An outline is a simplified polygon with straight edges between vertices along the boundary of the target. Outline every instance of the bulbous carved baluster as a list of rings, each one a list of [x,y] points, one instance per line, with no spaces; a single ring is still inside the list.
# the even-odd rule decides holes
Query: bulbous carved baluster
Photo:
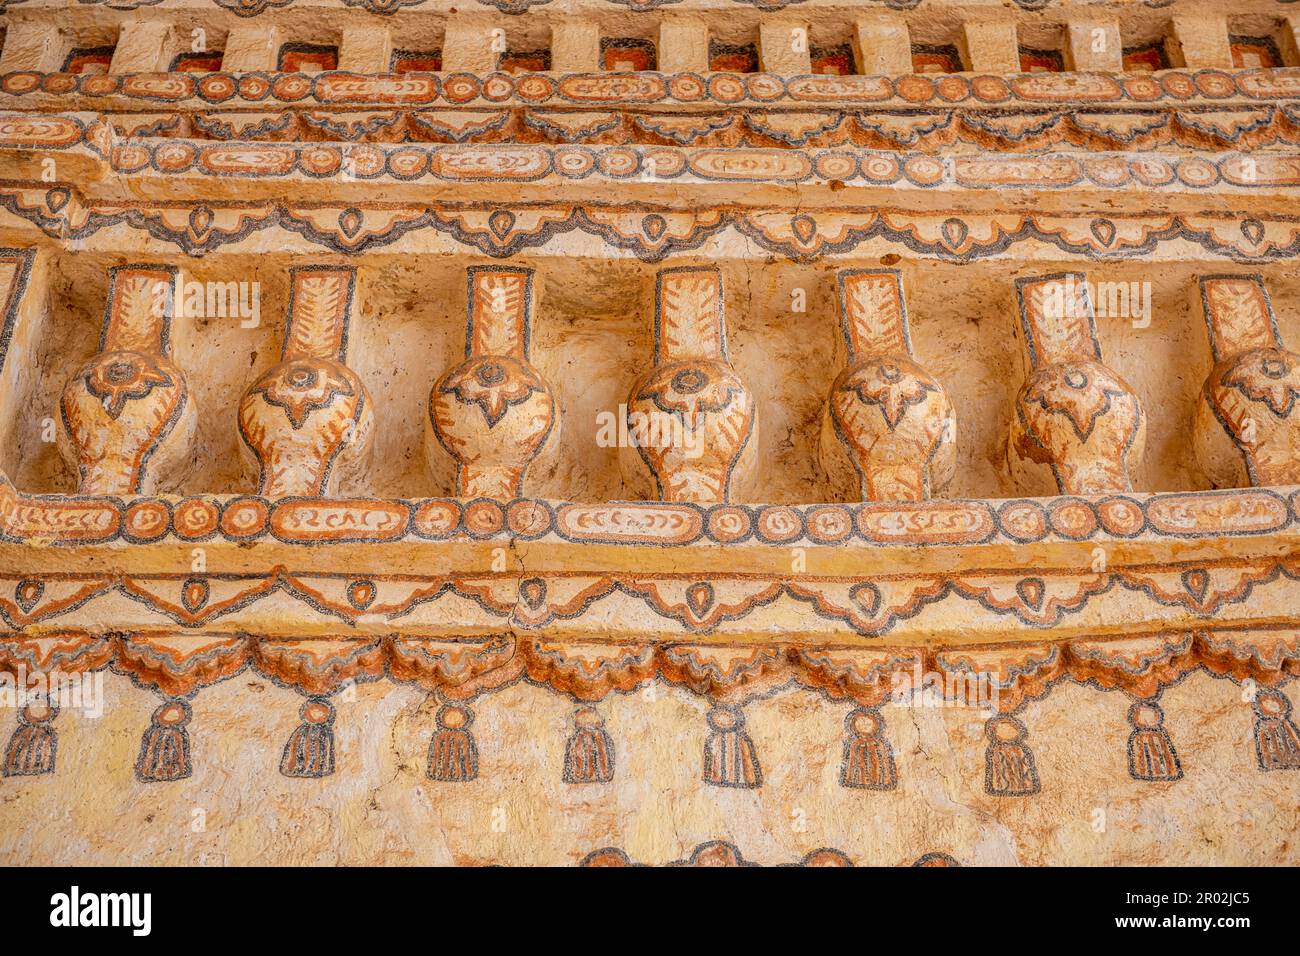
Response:
[[[371,397],[359,377],[345,365],[349,329],[355,309],[356,275],[355,268],[301,267],[290,270],[291,292],[282,361],[258,378],[244,393],[239,410],[240,434],[259,467],[259,493],[269,497],[326,495],[331,492],[341,474],[364,467],[372,436],[374,418]]]
[[[1061,494],[1100,494],[1132,490],[1130,471],[1140,461],[1145,442],[1145,413],[1133,389],[1102,363],[1093,308],[1083,274],[1065,274],[1021,279],[1016,282],[1020,319],[1031,370],[1016,399],[1008,451],[1022,459],[1050,465]]]
[[[645,486],[638,460],[649,470],[662,501],[722,502],[730,500],[736,479],[745,477],[757,442],[756,410],[753,395],[731,366],[727,348],[722,277],[718,269],[689,267],[662,270],[658,273],[655,304],[655,365],[632,388],[627,405],[628,445],[622,450],[623,472],[634,487]]]
[[[913,359],[910,330],[899,270],[845,270],[838,275],[842,335],[847,351],[847,364],[831,387],[823,420],[821,447],[823,465],[833,475],[841,471],[845,453],[857,472],[862,500],[922,500],[948,483],[955,469],[955,412],[942,385]]]
[[[98,355],[78,371],[62,392],[59,444],[65,459],[79,471],[81,494],[148,494],[186,458],[192,442],[196,418],[195,405],[180,370],[169,360],[169,336],[174,304],[173,285],[177,271],[174,267],[143,265],[110,268],[108,301]]]
[[[439,377],[430,394],[426,450],[434,469],[438,446],[450,454],[457,464],[456,491],[457,496],[507,498],[521,495],[528,470],[544,449],[558,440],[558,412],[551,388],[529,362],[533,299],[533,270],[513,267],[482,266],[468,269],[468,322],[465,360]]]
[[[1300,410],[1296,409],[1300,390],[1300,355],[1284,348],[1267,291],[1258,275],[1215,275],[1200,279],[1201,298],[1215,364],[1208,376],[1194,414],[1194,438],[1199,462],[1212,483],[1218,487],[1241,485],[1244,476],[1252,485],[1282,485],[1300,483]]]

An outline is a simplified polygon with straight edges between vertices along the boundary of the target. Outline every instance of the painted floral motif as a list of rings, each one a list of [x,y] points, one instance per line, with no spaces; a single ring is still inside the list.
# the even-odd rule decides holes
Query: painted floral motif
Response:
[[[502,421],[509,407],[525,402],[531,394],[545,391],[546,387],[534,369],[526,364],[508,356],[483,356],[463,363],[447,375],[438,388],[442,394],[454,394],[460,402],[475,405],[481,409],[489,427],[494,427]]]
[[[635,401],[652,401],[656,408],[680,416],[685,426],[692,429],[703,425],[708,413],[722,412],[730,408],[739,396],[743,398],[744,384],[730,368],[724,366],[686,362],[660,366],[649,380],[635,394]]]
[[[836,390],[852,392],[863,405],[876,406],[891,431],[896,429],[908,407],[921,404],[927,396],[938,391],[938,385],[931,376],[913,362],[896,359],[853,367],[836,386]]]
[[[1122,401],[1130,395],[1132,389],[1098,363],[1079,362],[1063,369],[1050,369],[1034,375],[1023,389],[1021,404],[1037,406],[1050,415],[1063,416],[1069,421],[1078,440],[1083,443],[1089,440],[1099,419],[1111,410],[1113,402]],[[1035,419],[1041,422],[1044,431],[1052,427],[1047,420],[1035,415]]]
[[[173,380],[157,358],[137,352],[119,351],[101,354],[84,372],[85,385],[90,394],[99,399],[111,418],[118,419],[127,401],[146,397],[156,387],[174,385]]]
[[[1294,409],[1297,396],[1300,396],[1300,355],[1277,349],[1261,349],[1238,355],[1218,377],[1218,386],[1211,386],[1210,393],[1215,396],[1222,389],[1234,389],[1249,401],[1264,404],[1278,418],[1288,418]]]
[[[282,409],[295,430],[301,429],[312,412],[330,406],[337,396],[352,396],[356,394],[346,368],[330,360],[301,358],[279,365],[264,375],[249,389],[249,395],[261,394],[267,403]]]

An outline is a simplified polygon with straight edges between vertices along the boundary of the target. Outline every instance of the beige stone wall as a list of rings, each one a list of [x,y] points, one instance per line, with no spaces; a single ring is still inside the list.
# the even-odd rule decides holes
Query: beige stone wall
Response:
[[[289,779],[277,772],[281,749],[295,727],[300,696],[244,674],[200,693],[190,727],[194,776],[172,784],[140,784],[129,771],[156,699],[112,675],[105,678],[106,709],[100,720],[61,714],[57,775],[6,780],[0,819],[6,862],[49,864],[466,864],[572,865],[601,847],[620,847],[633,862],[660,864],[688,858],[697,845],[716,840],[731,842],[748,861],[772,865],[796,862],[818,848],[838,849],[857,865],[909,865],[926,853],[946,853],[964,865],[1295,865],[1300,859],[1290,834],[1298,826],[1294,773],[1261,773],[1255,763],[1252,710],[1237,684],[1196,674],[1166,692],[1160,700],[1186,776],[1168,783],[1136,781],[1126,772],[1127,697],[1066,682],[1023,710],[1043,788],[1034,798],[992,797],[983,790],[985,726],[981,713],[966,708],[883,707],[898,769],[898,788],[890,793],[845,789],[838,784],[845,705],[798,690],[749,704],[745,711],[766,779],[756,791],[711,787],[700,782],[707,705],[693,694],[662,686],[598,705],[615,746],[616,770],[611,784],[564,784],[560,777],[574,702],[528,684],[513,685],[476,703],[473,729],[480,751],[479,779],[461,783],[432,782],[424,774],[436,705],[415,689],[384,682],[359,685],[353,701],[337,700],[337,773],[325,779]]]
[[[141,7],[31,0],[4,9],[0,101],[0,676],[60,671],[104,688],[102,716],[0,705],[0,861],[13,864],[578,864],[703,862],[1012,865],[1296,865],[1300,738],[1293,710],[1300,646],[1300,269],[1296,18],[1263,0],[1238,5],[1050,2],[1040,11],[977,0],[882,12],[832,0],[774,10],[751,0],[558,4],[296,0],[241,8],[200,0]],[[602,444],[600,420],[632,408],[689,416],[709,437],[700,457]],[[144,292],[175,270],[194,283],[256,283],[260,321],[149,309]],[[893,702],[890,688],[913,671],[993,681],[994,711]],[[1139,289],[1140,314],[1054,313],[1049,284],[1066,276]],[[652,55],[653,70],[607,71],[601,43]],[[224,55],[198,72],[172,69],[186,51]],[[400,53],[441,67],[394,74]],[[280,68],[312,46],[315,66]]]

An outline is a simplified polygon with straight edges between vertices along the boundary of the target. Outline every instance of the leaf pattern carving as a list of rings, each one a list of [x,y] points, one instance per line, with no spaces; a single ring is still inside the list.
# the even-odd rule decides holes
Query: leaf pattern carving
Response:
[[[298,278],[294,293],[293,313],[290,319],[289,341],[286,347],[286,357],[299,356],[312,356],[322,358],[339,358],[343,337],[349,273],[312,273]]]

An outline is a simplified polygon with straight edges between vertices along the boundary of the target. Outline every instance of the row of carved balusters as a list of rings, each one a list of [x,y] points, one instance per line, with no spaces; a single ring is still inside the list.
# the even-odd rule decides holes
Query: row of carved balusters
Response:
[[[717,268],[684,267],[660,270],[656,283],[653,365],[632,385],[620,424],[624,474],[632,493],[667,501],[724,502],[751,493],[759,416],[754,396],[729,361],[723,277]],[[831,385],[823,419],[820,456],[829,474],[856,474],[863,500],[922,500],[941,490],[953,475],[958,421],[945,389],[914,357],[900,272],[846,269],[837,276],[844,366]],[[148,494],[190,451],[196,411],[184,377],[168,356],[174,270],[163,265],[113,268],[99,355],[78,371],[63,392],[61,444],[85,494]],[[362,380],[346,365],[349,327],[355,308],[356,271],[349,267],[294,268],[282,360],[245,390],[239,409],[239,433],[259,469],[259,492],[270,497],[329,495],[342,472],[364,468],[373,429],[373,403]],[[1088,287],[1080,273],[1018,280],[1019,324],[1030,372],[1017,397],[1008,446],[1009,459],[1049,465],[1063,494],[1101,494],[1132,490],[1131,472],[1142,454],[1146,417],[1135,391],[1103,363]],[[507,498],[524,494],[528,469],[558,441],[560,418],[553,390],[529,360],[534,306],[533,270],[509,266],[470,267],[465,358],[434,383],[428,406],[426,447],[432,460],[446,453],[455,463],[457,496]],[[1267,292],[1257,276],[1222,275],[1201,278],[1201,293],[1214,361],[1194,418],[1198,455],[1213,483],[1273,485],[1300,482],[1300,437],[1293,414],[1300,389],[1300,357],[1284,349]]]

